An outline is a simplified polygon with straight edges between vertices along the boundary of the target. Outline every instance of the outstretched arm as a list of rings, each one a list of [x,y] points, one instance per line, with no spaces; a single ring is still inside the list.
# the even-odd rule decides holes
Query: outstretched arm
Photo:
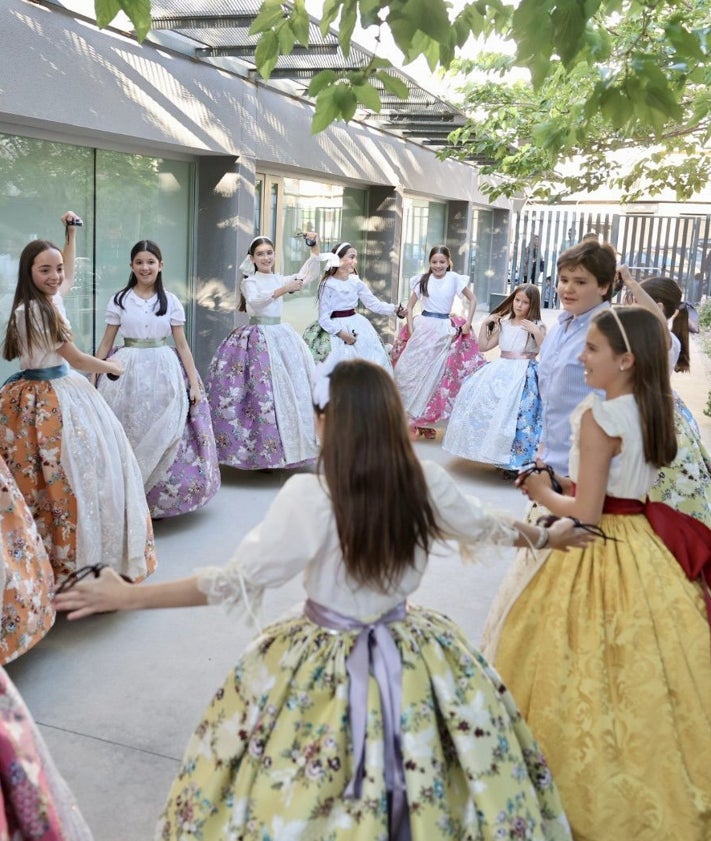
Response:
[[[98,579],[82,582],[55,597],[56,608],[61,611],[67,611],[69,620],[79,619],[92,614],[120,610],[132,610],[198,606],[207,604],[207,596],[198,589],[196,575],[157,584],[131,584],[123,580],[113,569],[106,568],[101,571]]]
[[[71,367],[87,373],[121,375],[123,372],[123,366],[117,362],[100,360],[95,357],[80,351],[73,342],[68,341],[57,348],[57,353],[62,356]]]
[[[594,419],[592,410],[587,410],[581,419],[580,436],[580,452],[579,479],[574,496],[556,493],[551,486],[550,479],[546,473],[532,473],[521,485],[524,493],[556,515],[563,517],[574,517],[585,523],[597,525],[602,514],[608,479],[611,460],[620,450],[620,439],[608,436]]]

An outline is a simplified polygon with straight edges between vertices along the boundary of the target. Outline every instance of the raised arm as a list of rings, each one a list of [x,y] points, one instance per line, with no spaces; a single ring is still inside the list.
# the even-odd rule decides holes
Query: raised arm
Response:
[[[81,221],[79,216],[72,211],[67,211],[60,217],[65,229],[65,244],[62,251],[64,270],[64,280],[58,291],[63,298],[69,291],[72,287],[75,275],[75,269],[76,247],[75,249],[77,227],[75,220]]]
[[[659,319],[663,326],[667,344],[667,349],[671,348],[671,338],[666,319],[662,310],[659,306],[638,281],[634,279],[626,265],[620,265],[618,268],[618,274],[626,289],[630,291],[638,305],[650,311]]]

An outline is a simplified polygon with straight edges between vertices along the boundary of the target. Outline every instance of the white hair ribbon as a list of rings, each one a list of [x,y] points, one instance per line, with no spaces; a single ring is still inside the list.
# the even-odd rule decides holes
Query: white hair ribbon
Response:
[[[337,268],[340,266],[341,258],[335,253],[331,252],[321,253],[320,257],[322,261],[325,265],[326,270]]]
[[[335,367],[339,363],[330,356],[324,361],[316,364],[314,372],[312,376],[312,396],[314,405],[322,412],[324,411],[329,402],[330,396],[330,376]]]

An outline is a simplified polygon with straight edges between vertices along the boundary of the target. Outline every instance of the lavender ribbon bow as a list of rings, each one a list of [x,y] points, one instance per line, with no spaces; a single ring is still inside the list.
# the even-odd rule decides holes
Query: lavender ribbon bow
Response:
[[[360,631],[346,662],[349,679],[349,714],[355,771],[344,792],[344,797],[358,799],[362,796],[365,754],[368,683],[370,674],[374,676],[379,690],[382,710],[384,739],[385,777],[389,811],[389,838],[393,841],[410,841],[411,837],[406,791],[402,750],[401,716],[402,668],[400,653],[387,627],[389,623],[405,620],[406,606],[404,601],[371,623],[364,623],[354,618],[345,616],[308,599],[304,609],[305,616],[317,625],[339,631]]]

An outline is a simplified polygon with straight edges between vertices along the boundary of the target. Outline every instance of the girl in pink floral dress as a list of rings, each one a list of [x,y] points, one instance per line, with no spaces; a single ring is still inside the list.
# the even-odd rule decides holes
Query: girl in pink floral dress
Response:
[[[395,378],[411,425],[423,437],[434,438],[434,427],[448,418],[462,382],[468,376],[486,363],[471,332],[472,322],[478,302],[469,285],[469,277],[452,271],[450,250],[442,244],[432,248],[429,255],[429,268],[424,274],[413,277],[410,282],[411,292],[407,308],[407,324],[401,331],[391,354]],[[468,311],[465,319],[449,314],[457,295],[468,302]],[[422,306],[422,313],[414,319],[414,310],[419,301]]]

